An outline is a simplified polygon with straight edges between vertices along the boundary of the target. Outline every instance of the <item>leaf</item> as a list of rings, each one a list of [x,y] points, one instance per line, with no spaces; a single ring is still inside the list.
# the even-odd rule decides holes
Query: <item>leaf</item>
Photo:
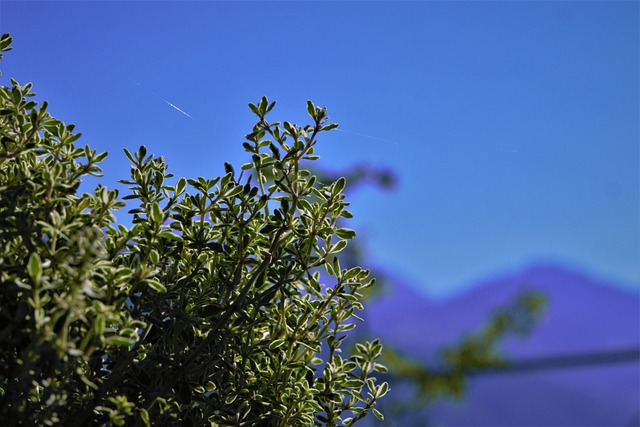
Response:
[[[384,365],[377,363],[374,364],[374,369],[379,372],[382,373],[386,373],[388,372],[388,368]]]
[[[356,326],[356,324],[352,323],[348,324],[341,324],[339,328],[340,332],[345,332],[354,329]]]
[[[389,390],[389,386],[387,382],[385,382],[378,387],[377,387],[375,395],[376,395],[376,398],[380,398],[387,394],[388,390]]]
[[[105,151],[95,156],[94,160],[96,163],[100,162],[105,159],[108,155],[108,152]]]
[[[332,246],[331,251],[331,253],[337,253],[343,250],[347,246],[348,242],[345,240],[341,240],[336,243],[336,244]]]
[[[321,131],[329,131],[338,127],[339,125],[336,123],[332,123],[322,127],[320,130]]]
[[[372,408],[372,411],[375,416],[380,420],[384,420],[384,415],[378,410],[374,408]]]
[[[175,197],[176,197],[180,195],[185,191],[187,182],[185,178],[180,178],[176,185],[175,190]]]
[[[140,410],[140,416],[142,420],[146,427],[150,427],[151,426],[149,413],[148,412],[146,409],[142,408]]]
[[[269,146],[274,158],[278,160],[282,159],[281,158],[281,155],[279,149],[272,143],[270,143]]]
[[[243,192],[243,188],[244,186],[240,184],[238,184],[227,193],[226,192],[226,197],[233,197]]]
[[[147,284],[154,290],[157,292],[162,293],[166,293],[167,291],[166,287],[157,279],[153,278],[152,278],[148,280],[147,279]]]
[[[105,338],[105,343],[106,345],[110,345],[122,347],[127,347],[131,346],[134,342],[136,340],[118,335],[113,335]]]
[[[353,218],[353,214],[349,211],[347,210],[343,210],[340,215],[340,216],[348,219]]]
[[[30,256],[28,263],[28,270],[29,274],[32,279],[36,284],[40,283],[42,276],[43,269],[41,259],[37,253],[33,252]]]
[[[280,228],[280,226],[279,225],[271,224],[267,224],[259,230],[259,233],[264,234],[268,234]]]
[[[259,114],[260,112],[259,116],[262,117],[265,115],[266,115],[268,106],[269,105],[268,100],[266,97],[267,96],[263,96],[260,101],[259,106],[258,104]]]
[[[354,230],[346,228],[342,228],[335,230],[334,234],[343,239],[348,240],[352,239],[356,236],[356,232]]]
[[[268,348],[271,350],[273,350],[283,345],[285,341],[284,339],[277,339],[270,343]]]
[[[224,249],[223,245],[217,242],[214,241],[206,243],[206,247],[207,247],[212,250],[219,253],[224,253]]]
[[[375,384],[375,379],[370,377],[366,379],[366,383],[367,387],[371,392],[375,392],[376,389]]]
[[[328,262],[326,262],[325,265],[326,270],[329,275],[334,276],[334,270],[332,264]]]
[[[339,194],[345,188],[346,184],[346,180],[344,177],[340,177],[333,185],[333,189],[332,193],[335,195]]]
[[[357,389],[361,388],[364,384],[364,382],[360,379],[354,378],[349,380],[348,380],[342,385],[345,387]]]
[[[261,115],[260,114],[258,108],[255,104],[251,103],[248,104],[248,105],[252,112],[257,116]]]
[[[163,220],[163,214],[162,210],[157,202],[153,202],[149,213],[150,217],[150,220],[156,224],[162,224]]]
[[[226,162],[224,164],[225,173],[227,174],[231,173],[231,175],[235,175],[235,172],[233,167],[230,163]]]
[[[312,101],[308,99],[307,104],[307,111],[310,117],[315,119],[316,117],[316,110],[314,105]]]
[[[141,164],[142,162],[146,156],[147,151],[146,146],[142,145],[141,147],[140,145],[138,152],[136,153],[136,157]]]
[[[333,268],[336,275],[337,277],[341,271],[341,269],[338,257],[335,257],[334,255],[333,262]]]
[[[0,38],[0,51],[10,51],[11,49],[12,38],[9,33],[4,33]]]

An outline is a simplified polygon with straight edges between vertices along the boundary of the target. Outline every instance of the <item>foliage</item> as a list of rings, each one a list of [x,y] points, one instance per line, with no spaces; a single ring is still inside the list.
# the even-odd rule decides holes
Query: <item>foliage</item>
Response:
[[[443,347],[429,360],[420,360],[387,342],[380,358],[391,372],[383,377],[393,385],[393,390],[381,404],[386,416],[384,422],[375,425],[428,425],[428,409],[437,399],[464,398],[469,379],[478,373],[499,372],[512,366],[512,362],[501,350],[502,341],[513,335],[525,336],[532,332],[546,308],[546,295],[540,291],[524,290],[515,295],[514,299],[503,306],[497,307],[478,329]],[[396,178],[392,171],[363,166],[337,173],[321,170],[316,173],[322,179],[330,180],[345,175],[349,180],[349,192],[365,184],[371,184],[384,191],[396,186]],[[376,278],[376,287],[366,289],[365,299],[385,298],[385,289],[393,287],[394,278],[372,264],[366,266]],[[361,241],[356,241],[343,251],[341,259],[345,265],[366,265],[365,252]],[[364,328],[358,328],[357,336],[367,336],[365,323]]]
[[[455,341],[439,349],[429,360],[419,359],[388,342],[379,358],[391,372],[382,376],[393,386],[393,392],[388,394],[379,407],[386,413],[384,421],[374,425],[388,426],[431,425],[429,419],[429,409],[438,399],[464,399],[469,379],[477,374],[498,372],[512,368],[514,362],[500,349],[504,340],[514,335],[524,337],[533,331],[545,310],[548,299],[542,291],[524,290],[515,295],[512,301],[495,308],[479,328],[466,334]],[[397,180],[392,171],[363,166],[340,172],[316,171],[318,179],[331,181],[339,176],[349,177],[349,193],[362,186],[371,184],[382,190],[393,189]],[[385,298],[386,289],[393,288],[394,278],[375,265],[367,265],[364,246],[360,240],[348,246],[341,254],[342,263],[348,265],[365,265],[376,279],[376,286],[366,290],[365,299]],[[355,332],[357,337],[369,337],[366,324]]]
[[[436,361],[428,363],[403,354],[388,346],[384,350],[381,358],[392,373],[388,379],[394,386],[395,393],[388,398],[383,406],[389,416],[389,420],[401,421],[404,426],[424,418],[424,410],[438,398],[463,398],[468,379],[478,373],[496,371],[508,368],[512,362],[500,350],[501,341],[512,335],[524,336],[530,333],[536,325],[546,306],[546,298],[543,293],[536,291],[522,291],[509,303],[496,309],[480,329],[463,337],[459,342],[442,348]],[[397,425],[392,422],[386,423],[383,425]]]
[[[239,174],[227,163],[221,177],[171,180],[164,158],[148,155],[144,146],[134,153],[124,150],[132,165],[128,185],[132,193],[123,199],[133,201],[131,228],[115,224],[114,211],[124,206],[117,192],[99,185],[92,193],[79,194],[78,187],[86,175],[101,176],[99,164],[108,154],[74,145],[81,135],[47,113],[47,102],[37,106],[31,84],[22,86],[12,79],[10,87],[0,87],[0,425],[23,425],[352,425],[370,413],[383,417],[374,405],[388,390],[388,383],[378,383],[373,375],[387,369],[376,361],[383,349],[378,340],[356,344],[350,357],[341,353],[346,331],[355,328],[356,310],[362,310],[361,292],[373,284],[368,272],[360,267],[342,269],[337,256],[356,232],[338,226],[338,218],[351,218],[344,197],[345,178],[324,185],[303,165],[318,158],[315,152],[318,134],[338,126],[328,123],[327,111],[308,102],[307,109],[313,124],[302,127],[289,123],[267,123],[266,116],[275,106],[263,97],[257,105],[249,105],[258,120],[243,146],[252,157]],[[12,39],[5,34],[0,41],[2,51],[8,50]]]

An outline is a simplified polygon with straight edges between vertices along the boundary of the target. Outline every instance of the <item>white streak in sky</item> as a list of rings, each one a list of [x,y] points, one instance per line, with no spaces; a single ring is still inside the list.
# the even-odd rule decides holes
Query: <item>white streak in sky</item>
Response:
[[[339,128],[335,128],[334,130],[355,135],[362,137],[371,139],[392,144],[395,145],[400,145],[400,143],[396,141],[382,138],[366,134],[351,131]],[[282,102],[278,102],[279,105],[282,105],[292,107],[296,107],[296,105],[289,103]]]
[[[522,151],[513,149],[499,149],[499,151],[516,154],[520,154],[527,155],[530,153]]]
[[[192,116],[172,103],[159,96],[159,95],[149,89],[138,82],[134,81],[137,85],[145,90],[155,97],[159,99],[167,104],[179,112],[193,120],[195,120]]]
[[[338,128],[335,129],[335,130],[356,135],[359,136],[389,143],[396,145],[400,145],[400,143],[396,141],[386,139],[373,136],[360,133],[346,130]]]

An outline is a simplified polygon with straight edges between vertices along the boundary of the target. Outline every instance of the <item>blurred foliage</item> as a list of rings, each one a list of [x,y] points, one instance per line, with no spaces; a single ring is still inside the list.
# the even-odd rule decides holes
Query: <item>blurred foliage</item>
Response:
[[[459,342],[442,348],[434,362],[428,363],[394,349],[387,344],[382,359],[391,373],[387,378],[396,391],[402,390],[388,399],[385,406],[389,420],[402,420],[406,424],[410,419],[412,423],[423,422],[427,425],[428,419],[421,419],[421,416],[433,401],[443,398],[464,398],[466,383],[473,375],[488,369],[495,370],[508,367],[511,361],[500,351],[500,344],[505,338],[515,335],[523,336],[529,334],[534,328],[546,306],[546,297],[542,293],[535,291],[523,291],[516,296],[512,302],[496,309],[479,329],[461,338]],[[390,422],[383,425],[401,425]]]
[[[337,255],[356,234],[337,222],[352,216],[344,199],[344,177],[323,184],[302,163],[316,160],[317,136],[338,126],[328,122],[326,110],[308,102],[306,109],[313,123],[302,127],[289,123],[267,123],[266,116],[275,106],[264,98],[249,107],[258,119],[243,145],[251,159],[238,174],[228,162],[221,177],[177,180],[173,185],[164,158],[147,154],[145,146],[126,154],[131,163],[131,178],[121,181],[130,187],[132,228],[115,224],[114,211],[124,206],[117,192],[99,185],[92,193],[77,194],[79,185],[87,175],[101,176],[99,164],[108,154],[74,145],[81,135],[47,112],[47,102],[37,106],[31,84],[22,86],[12,79],[10,87],[0,87],[0,425],[25,425],[224,425],[235,426],[352,425],[370,413],[382,418],[375,404],[390,388],[373,376],[388,370],[377,361],[383,350],[379,340],[358,342],[349,350],[342,343],[362,307],[362,292],[373,284],[368,271],[360,267],[342,268]],[[1,51],[10,50],[11,37],[5,33],[0,40]]]
[[[459,341],[442,348],[434,356],[436,360],[432,362],[420,360],[387,342],[381,357],[390,373],[385,376],[394,390],[382,404],[387,417],[382,425],[429,425],[428,406],[438,399],[464,398],[467,382],[470,377],[483,370],[507,367],[511,361],[499,350],[503,340],[514,335],[527,336],[534,328],[546,308],[546,298],[543,293],[535,291],[524,291],[515,296],[514,300],[504,306],[496,308],[483,325],[479,325],[479,329],[461,337]],[[352,169],[338,172],[323,169],[314,171],[323,182],[330,182],[340,176],[347,177],[349,184],[345,191],[351,192],[365,185],[373,185],[382,190],[393,190],[397,184],[397,178],[391,170],[369,166],[358,166]],[[376,264],[366,263],[366,249],[357,240],[339,255],[344,265],[365,265],[376,279],[376,285],[367,289],[365,295],[366,299],[384,298],[384,288],[393,288],[394,276],[384,273]],[[366,323],[364,328],[358,334],[367,334]],[[376,331],[368,331],[375,336]]]

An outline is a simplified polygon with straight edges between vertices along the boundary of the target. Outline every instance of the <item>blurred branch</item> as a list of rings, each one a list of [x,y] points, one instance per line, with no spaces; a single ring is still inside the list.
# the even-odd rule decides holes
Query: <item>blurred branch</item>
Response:
[[[352,166],[349,170],[344,170],[337,173],[325,170],[314,170],[321,182],[332,182],[341,177],[345,177],[348,183],[347,190],[352,190],[364,185],[371,184],[385,190],[391,190],[396,186],[398,180],[396,175],[391,169],[385,168],[378,168],[366,165]]]
[[[597,365],[621,363],[627,363],[640,361],[640,347],[634,347],[603,351],[597,351],[585,353],[577,353],[552,356],[522,359],[508,362],[505,366],[483,368],[470,372],[472,374],[493,374],[527,372],[543,370],[576,368]]]
[[[461,397],[464,392],[466,380],[473,373],[503,369],[511,364],[499,350],[499,342],[509,335],[526,335],[534,328],[546,305],[546,298],[540,292],[524,291],[517,295],[513,303],[497,308],[482,329],[464,338],[457,344],[446,347],[440,352],[441,360],[435,368],[422,361],[402,355],[387,347],[383,354],[384,361],[395,379],[415,384],[417,389],[416,398],[420,400],[427,400],[423,404],[438,397],[451,396]]]

